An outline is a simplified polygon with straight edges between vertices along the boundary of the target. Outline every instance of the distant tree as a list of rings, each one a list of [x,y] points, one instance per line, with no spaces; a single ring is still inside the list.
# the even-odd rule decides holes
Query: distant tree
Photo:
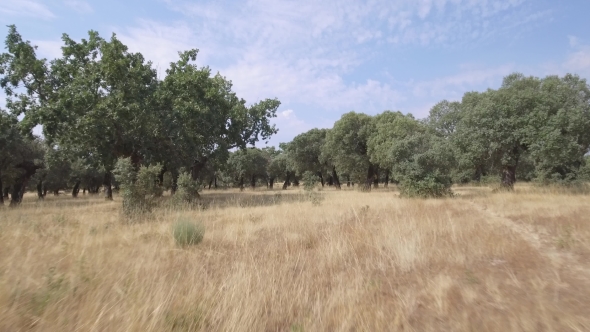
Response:
[[[325,154],[331,156],[335,167],[341,173],[349,174],[351,178],[359,182],[364,183],[364,189],[369,191],[377,171],[377,165],[371,162],[368,153],[367,142],[373,130],[373,122],[371,116],[361,113],[350,112],[343,115],[334,125],[333,129],[328,132],[326,136],[326,141],[324,146]]]
[[[290,159],[290,162],[297,175],[301,176],[306,172],[310,172],[317,176],[322,186],[325,184],[325,177],[329,172],[327,163],[321,158],[322,153],[322,149],[325,144],[327,129],[319,129],[315,128],[298,135],[293,139],[287,147],[286,151]]]
[[[246,101],[237,97],[232,90],[232,83],[220,75],[211,76],[209,67],[198,68],[194,63],[198,51],[195,49],[180,53],[180,59],[171,65],[158,91],[158,101],[161,109],[163,128],[159,141],[159,151],[168,151],[162,159],[163,165],[182,166],[190,168],[192,178],[196,181],[209,161],[216,157],[223,164],[228,155],[227,151],[236,148],[244,149],[253,145],[261,139],[266,140],[278,131],[275,126],[270,124],[270,119],[276,116],[276,111],[281,103],[275,99],[267,99],[246,107]]]

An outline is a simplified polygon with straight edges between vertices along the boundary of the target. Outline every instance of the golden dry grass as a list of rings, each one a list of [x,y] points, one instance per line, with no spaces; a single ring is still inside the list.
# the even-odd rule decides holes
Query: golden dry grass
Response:
[[[100,197],[49,197],[42,203],[29,196],[21,208],[0,210],[0,331],[8,331],[324,331],[590,331],[590,196],[565,194],[520,187],[513,193],[492,194],[488,188],[460,187],[458,198],[438,200],[399,199],[393,191],[380,190],[370,193],[324,190],[321,205],[297,199],[297,190],[252,192],[214,191],[203,193],[208,209],[191,211],[157,210],[151,219],[132,224],[121,221],[120,202],[106,202]],[[202,221],[207,229],[203,243],[186,249],[176,247],[170,229],[179,216]]]

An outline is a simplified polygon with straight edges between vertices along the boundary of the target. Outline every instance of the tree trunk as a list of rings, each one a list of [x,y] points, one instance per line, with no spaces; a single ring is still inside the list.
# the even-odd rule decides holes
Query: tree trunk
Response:
[[[194,181],[197,181],[201,171],[205,168],[208,158],[204,157],[199,160],[195,159],[192,167],[191,168],[191,176]]]
[[[481,181],[482,171],[482,167],[480,166],[478,166],[475,170],[472,180],[476,182],[480,182]]]
[[[210,190],[213,184],[213,181],[215,180],[211,179],[210,180],[208,185],[208,189]]]
[[[240,191],[243,191],[244,189],[244,180],[243,176],[240,176],[239,185]]]
[[[176,172],[172,172],[172,180],[171,191],[171,195],[174,195],[177,190],[177,183],[179,174]]]
[[[0,171],[0,205],[4,205],[4,189],[2,181],[2,176]]]
[[[40,182],[39,180],[36,187],[37,191],[38,199],[42,200],[44,199],[43,188],[43,183],[41,179]]]
[[[502,172],[501,186],[505,189],[509,190],[513,190],[514,186],[514,184],[516,181],[516,166],[504,166]]]
[[[105,190],[105,199],[108,200],[113,200],[112,189],[112,182],[111,180],[112,176],[110,172],[108,170],[105,174],[103,183]]]
[[[6,187],[3,190],[3,195],[4,199],[8,199],[9,197],[10,190],[10,186]]]
[[[350,187],[351,185],[350,177],[351,176],[347,175],[347,187]]]
[[[337,190],[339,190],[341,189],[341,185],[335,168],[333,165],[332,172],[332,177],[334,185]]]
[[[83,195],[87,194],[86,193],[86,188],[83,188]]]
[[[10,206],[14,207],[21,203],[29,180],[36,172],[37,168],[38,169],[42,167],[35,165],[33,162],[27,161],[16,165],[16,167],[24,170],[24,173],[17,178],[13,187],[12,195],[11,199]]]
[[[324,187],[324,181],[323,176],[321,172],[318,172],[318,174],[321,184],[322,187]]]
[[[269,187],[272,191],[274,188],[274,179],[275,179],[274,177],[270,177],[269,180]]]
[[[283,190],[286,190],[291,183],[290,182],[290,174],[291,176],[290,172],[287,172],[286,177],[286,178],[282,187]]]
[[[53,190],[53,194],[54,196],[58,196],[59,194],[59,190]]]
[[[217,181],[217,176],[214,176],[214,188],[217,189],[218,188]]]
[[[250,185],[252,190],[255,190],[256,182],[256,177],[254,174],[251,178]]]
[[[387,170],[385,174],[385,178],[384,187],[387,188],[388,188],[389,180],[389,170]]]
[[[43,196],[46,197],[47,195],[48,190],[49,189],[45,188],[43,190]]]
[[[11,200],[9,205],[10,207],[14,207],[20,204],[22,200],[21,191],[23,184],[19,179],[12,187]]]
[[[295,187],[299,187],[300,183],[299,184],[299,180],[295,175],[294,178],[293,184]]]
[[[72,197],[77,199],[80,188],[80,185],[81,181],[77,180],[72,190]]]
[[[330,174],[328,177],[328,178],[327,182],[328,186],[333,186],[334,183],[333,178]]]
[[[364,191],[370,191],[371,189],[371,184],[373,183],[375,175],[375,171],[373,166],[371,163],[368,168],[367,175],[367,177],[364,185],[363,188]]]

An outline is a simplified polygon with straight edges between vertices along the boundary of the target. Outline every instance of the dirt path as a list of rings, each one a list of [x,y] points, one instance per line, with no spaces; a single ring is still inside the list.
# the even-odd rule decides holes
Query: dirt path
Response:
[[[518,223],[511,219],[500,215],[488,209],[486,205],[470,200],[469,203],[477,210],[486,216],[486,221],[493,225],[499,225],[507,228],[521,237],[534,248],[544,257],[550,260],[550,261],[555,268],[565,268],[583,274],[590,282],[590,268],[581,264],[575,256],[571,253],[566,251],[562,251],[555,248],[550,239],[544,238],[542,234],[536,231],[532,225]]]

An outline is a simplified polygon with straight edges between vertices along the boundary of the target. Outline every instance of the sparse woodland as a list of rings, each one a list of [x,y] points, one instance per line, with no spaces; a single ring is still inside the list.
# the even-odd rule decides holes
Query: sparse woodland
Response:
[[[0,60],[0,85],[8,99],[0,114],[0,330],[201,331],[590,331],[590,187],[590,85],[576,74],[538,78],[515,73],[505,77],[500,88],[465,93],[461,101],[439,101],[424,120],[394,110],[372,115],[352,111],[344,114],[330,129],[311,129],[276,147],[256,148],[279,130],[271,123],[281,103],[276,99],[248,102],[233,93],[231,80],[196,64],[198,49],[183,51],[161,78],[147,58],[131,51],[114,35],[108,40],[91,31],[79,42],[64,34],[61,58],[38,59],[35,48],[11,25]],[[40,128],[42,135],[33,136],[33,128]]]

